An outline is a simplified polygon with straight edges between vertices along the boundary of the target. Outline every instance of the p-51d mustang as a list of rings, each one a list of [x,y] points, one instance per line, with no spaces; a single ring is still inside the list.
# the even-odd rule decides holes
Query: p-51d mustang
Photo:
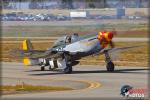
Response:
[[[23,58],[23,61],[25,65],[40,65],[42,71],[46,69],[44,68],[47,66],[49,66],[49,70],[53,70],[58,69],[62,71],[67,74],[71,73],[72,71],[72,66],[76,65],[80,62],[78,60],[82,58],[90,55],[99,54],[103,54],[105,55],[106,67],[107,71],[112,72],[114,71],[114,65],[109,55],[109,53],[113,53],[114,51],[127,49],[137,47],[137,46],[132,47],[116,48],[107,48],[105,47],[109,44],[113,47],[112,39],[113,37],[113,33],[109,32],[99,32],[97,35],[88,37],[86,38],[79,37],[78,34],[74,34],[70,36],[66,36],[62,37],[55,42],[52,48],[50,48],[46,50],[34,50],[31,43],[28,39],[23,41],[23,50],[13,50],[11,53],[16,56],[14,57],[19,57]]]

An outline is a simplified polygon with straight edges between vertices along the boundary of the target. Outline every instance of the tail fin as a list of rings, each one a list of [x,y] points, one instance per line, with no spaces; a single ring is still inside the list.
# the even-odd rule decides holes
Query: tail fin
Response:
[[[32,44],[29,39],[27,39],[23,41],[23,50],[33,50],[33,48]]]

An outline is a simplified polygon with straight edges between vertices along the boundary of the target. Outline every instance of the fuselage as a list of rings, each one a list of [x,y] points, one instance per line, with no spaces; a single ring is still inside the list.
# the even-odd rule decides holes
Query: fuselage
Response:
[[[65,51],[70,52],[71,55],[72,53],[72,57],[76,60],[81,58],[82,57],[88,56],[100,51],[101,50],[103,49],[100,44],[99,39],[98,41],[97,36],[95,36],[85,39],[83,39],[73,43],[67,45],[63,47],[61,46],[56,49],[60,51]]]

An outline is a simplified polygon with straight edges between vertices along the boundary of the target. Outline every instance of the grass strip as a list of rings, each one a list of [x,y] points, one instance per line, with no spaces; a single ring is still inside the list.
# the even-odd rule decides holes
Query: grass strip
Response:
[[[20,85],[8,85],[0,86],[0,90],[2,93],[2,95],[13,94],[14,94],[18,93],[16,94],[21,93],[34,92],[38,92],[42,91],[40,92],[49,91],[60,91],[73,90],[73,89],[68,87],[54,86],[48,86],[36,85],[22,84]]]

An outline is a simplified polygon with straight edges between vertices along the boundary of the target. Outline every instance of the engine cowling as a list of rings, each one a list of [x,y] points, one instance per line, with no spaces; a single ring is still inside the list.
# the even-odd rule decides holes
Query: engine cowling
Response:
[[[59,59],[55,60],[49,60],[49,65],[50,65],[52,69],[58,68],[61,69],[65,69],[67,67],[65,59]]]

